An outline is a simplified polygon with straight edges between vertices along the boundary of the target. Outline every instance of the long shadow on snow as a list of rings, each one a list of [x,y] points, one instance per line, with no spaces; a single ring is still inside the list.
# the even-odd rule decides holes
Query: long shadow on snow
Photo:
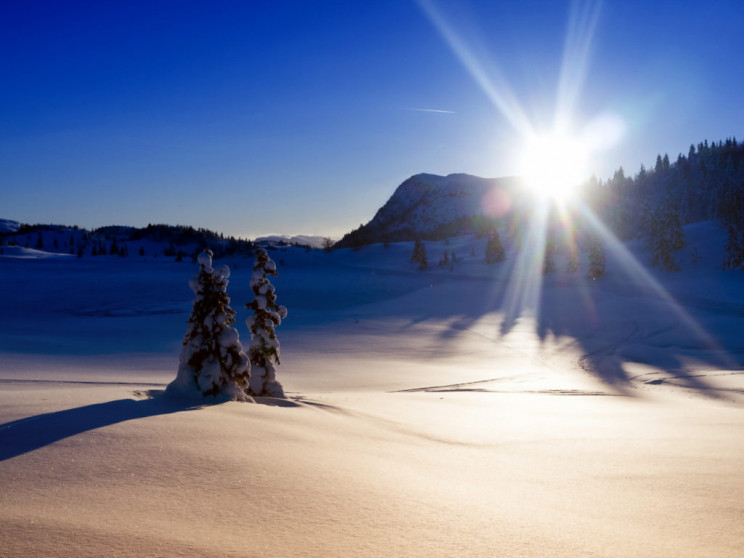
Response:
[[[628,285],[620,292],[613,292],[612,288],[580,277],[570,278],[570,284],[563,284],[559,278],[546,277],[541,289],[535,319],[535,333],[544,344],[549,337],[573,339],[581,356],[576,365],[600,380],[617,394],[634,395],[628,388],[634,380],[625,367],[629,363],[647,364],[662,370],[664,375],[654,375],[645,382],[651,384],[669,384],[671,379],[678,385],[707,396],[718,396],[720,390],[704,380],[703,375],[689,374],[689,366],[683,360],[685,351],[678,347],[659,348],[654,337],[673,327],[689,338],[695,335],[680,324],[670,302],[664,301],[641,286]],[[486,314],[503,311],[503,321],[493,332],[479,333],[497,343],[513,331],[526,309],[508,299],[505,281],[497,281],[486,287],[472,289],[483,281],[460,278],[463,284],[462,314],[439,335],[442,342],[437,351],[442,355],[448,352],[447,344],[456,342],[457,338],[467,332],[476,333],[475,327]],[[709,340],[697,339],[699,345],[694,355],[701,364],[728,369],[742,365],[731,357],[737,348],[711,345]],[[445,319],[452,316],[430,310],[412,321],[411,325],[433,319]],[[633,313],[628,313],[628,305],[636,306]]]
[[[30,452],[35,451],[60,440],[97,429],[127,421],[191,410],[200,408],[192,404],[172,400],[161,395],[143,400],[124,399],[90,405],[29,417],[0,425],[0,462]]]

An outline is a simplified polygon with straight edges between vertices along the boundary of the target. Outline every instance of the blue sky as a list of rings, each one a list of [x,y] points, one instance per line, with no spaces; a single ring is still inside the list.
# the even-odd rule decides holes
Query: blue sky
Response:
[[[577,131],[598,122],[612,122],[620,132],[592,158],[590,171],[605,179],[620,165],[631,174],[666,151],[672,158],[700,141],[744,136],[744,58],[740,52],[744,27],[744,6],[738,1],[681,2],[439,1],[157,1],[61,1],[7,0],[0,8],[0,200],[0,217],[35,223],[62,223],[93,227],[111,224],[184,223],[247,238],[270,233],[340,235],[369,220],[403,180],[419,171],[440,174],[462,172],[491,177],[515,174],[520,134],[493,98],[509,92],[535,129],[552,124],[562,71],[576,96],[571,117]]]

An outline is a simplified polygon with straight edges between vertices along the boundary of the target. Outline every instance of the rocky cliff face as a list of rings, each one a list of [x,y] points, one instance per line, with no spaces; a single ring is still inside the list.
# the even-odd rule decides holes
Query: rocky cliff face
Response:
[[[452,174],[445,176],[426,174],[417,174],[404,181],[369,223],[347,234],[337,243],[337,247],[351,247],[387,241],[395,242],[416,239],[439,239],[483,226],[487,222],[494,222],[507,216],[519,203],[519,184],[516,178],[503,178],[493,179],[464,174]]]

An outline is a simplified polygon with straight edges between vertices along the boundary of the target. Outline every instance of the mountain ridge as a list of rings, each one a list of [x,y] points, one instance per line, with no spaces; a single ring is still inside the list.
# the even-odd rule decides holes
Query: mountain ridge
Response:
[[[399,185],[389,199],[376,213],[372,220],[347,234],[335,246],[339,248],[353,247],[382,242],[392,242],[412,240],[419,238],[435,240],[478,228],[486,221],[492,222],[505,217],[511,210],[522,205],[524,196],[521,190],[521,180],[516,177],[484,178],[464,173],[454,173],[444,176],[427,173],[419,173],[408,178]]]

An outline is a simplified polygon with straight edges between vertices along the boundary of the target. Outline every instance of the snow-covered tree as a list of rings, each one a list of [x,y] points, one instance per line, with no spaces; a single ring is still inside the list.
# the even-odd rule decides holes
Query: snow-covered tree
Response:
[[[198,394],[236,400],[249,400],[247,392],[251,366],[240,342],[238,331],[231,326],[235,321],[235,311],[231,309],[227,290],[229,269],[225,264],[216,269],[212,267],[212,252],[206,249],[198,256],[199,272],[189,283],[196,296],[183,341],[183,348],[180,355],[177,377],[168,387],[167,392],[181,396],[192,397]]]
[[[255,249],[256,260],[250,284],[254,297],[253,301],[245,306],[254,313],[245,322],[251,333],[251,342],[248,353],[252,366],[252,370],[249,382],[249,394],[257,396],[284,397],[283,387],[275,378],[275,363],[280,365],[280,345],[274,330],[287,315],[286,307],[277,305],[275,291],[267,276],[277,276],[276,266],[263,248]]]
[[[497,229],[493,229],[490,233],[486,244],[485,255],[486,263],[490,264],[500,262],[505,259],[505,252]]]
[[[592,240],[590,247],[589,260],[589,267],[587,275],[587,278],[592,279],[597,279],[603,276],[605,272],[605,257],[603,248],[601,242],[596,238]]]
[[[425,247],[423,243],[420,239],[416,239],[415,242],[412,256],[410,261],[418,264],[418,270],[425,270],[428,266],[428,262]]]

